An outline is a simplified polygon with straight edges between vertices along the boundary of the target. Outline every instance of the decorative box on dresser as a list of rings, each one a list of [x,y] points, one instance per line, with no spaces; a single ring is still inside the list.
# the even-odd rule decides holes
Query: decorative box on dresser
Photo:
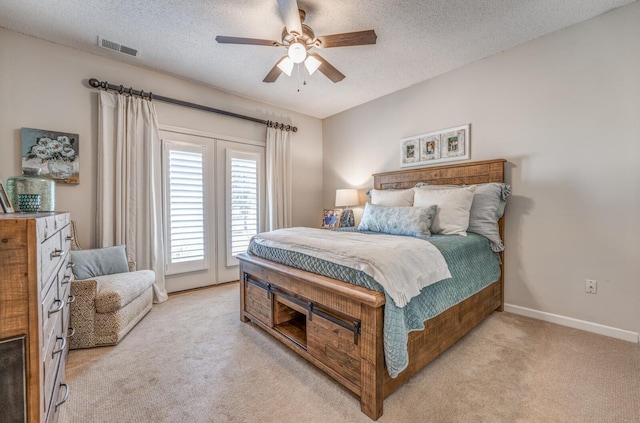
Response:
[[[21,213],[0,214],[0,422],[56,422],[60,405],[66,401],[69,395],[69,386],[64,383],[65,364],[68,351],[67,337],[72,336],[73,330],[69,328],[69,305],[74,299],[70,294],[71,266],[69,256],[71,242],[70,213]]]

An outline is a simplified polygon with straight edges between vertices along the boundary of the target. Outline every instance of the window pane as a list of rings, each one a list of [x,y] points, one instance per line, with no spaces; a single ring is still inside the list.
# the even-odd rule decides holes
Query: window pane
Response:
[[[228,220],[230,239],[229,252],[231,257],[246,251],[252,236],[258,233],[258,178],[257,159],[247,159],[248,154],[231,154],[229,163],[230,169],[229,194],[230,202],[228,209]],[[237,157],[244,156],[244,158]]]
[[[203,261],[205,257],[205,229],[203,153],[194,151],[186,151],[177,145],[171,145],[169,151],[168,176],[168,208],[169,214],[168,218],[169,226],[168,236],[169,264],[196,261]]]

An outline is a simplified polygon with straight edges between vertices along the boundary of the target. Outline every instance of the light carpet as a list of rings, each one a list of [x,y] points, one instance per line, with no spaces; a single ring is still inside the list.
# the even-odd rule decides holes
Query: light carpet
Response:
[[[142,422],[332,422],[371,422],[360,410],[359,401],[355,396],[253,324],[240,323],[238,284],[233,283],[171,296],[168,302],[158,304],[117,346],[70,351],[64,380],[71,386],[71,395],[60,411],[59,423]],[[381,422],[640,422],[640,346],[634,344],[504,312],[493,314],[446,352],[385,399]]]

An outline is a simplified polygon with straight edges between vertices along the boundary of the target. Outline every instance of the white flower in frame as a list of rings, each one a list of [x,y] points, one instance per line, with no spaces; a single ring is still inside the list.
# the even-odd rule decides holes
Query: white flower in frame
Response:
[[[70,146],[71,144],[69,137],[65,136],[58,136],[56,140],[66,146]]]

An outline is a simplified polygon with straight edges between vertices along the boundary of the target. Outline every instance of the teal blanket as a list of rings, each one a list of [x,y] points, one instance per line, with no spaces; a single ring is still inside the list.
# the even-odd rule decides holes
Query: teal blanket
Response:
[[[439,249],[448,264],[452,277],[426,287],[403,308],[397,307],[391,298],[385,294],[386,298],[383,335],[386,366],[390,376],[394,378],[408,366],[407,340],[409,332],[424,329],[424,321],[436,316],[452,306],[475,294],[499,278],[501,270],[499,256],[491,250],[489,239],[470,232],[467,237],[456,235],[435,235],[424,239]],[[372,278],[360,271],[318,259],[304,254],[267,247],[251,242],[247,253],[286,265],[379,291],[384,292],[381,286]],[[375,238],[375,233],[370,234]]]

